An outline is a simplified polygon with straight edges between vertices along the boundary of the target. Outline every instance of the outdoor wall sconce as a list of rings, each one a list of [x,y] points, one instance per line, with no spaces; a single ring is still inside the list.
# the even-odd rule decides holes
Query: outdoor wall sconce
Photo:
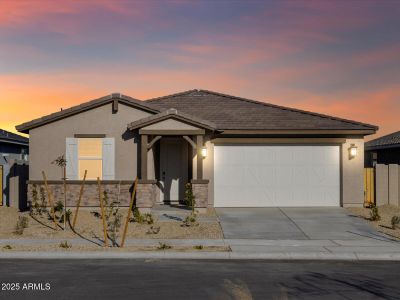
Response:
[[[351,144],[348,150],[349,150],[349,159],[353,159],[357,156],[358,150],[356,145],[355,144]]]
[[[207,148],[203,147],[201,150],[201,154],[203,158],[206,158],[207,156]]]

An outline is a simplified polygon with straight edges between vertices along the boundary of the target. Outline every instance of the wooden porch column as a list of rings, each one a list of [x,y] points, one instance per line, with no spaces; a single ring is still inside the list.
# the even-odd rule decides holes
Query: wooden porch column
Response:
[[[203,141],[203,136],[201,135],[197,135],[197,140],[196,138],[197,146],[197,180],[202,180],[203,178],[203,159],[202,155]]]
[[[147,152],[148,140],[148,135],[142,134],[141,137],[141,180],[147,180],[147,168],[148,156]]]

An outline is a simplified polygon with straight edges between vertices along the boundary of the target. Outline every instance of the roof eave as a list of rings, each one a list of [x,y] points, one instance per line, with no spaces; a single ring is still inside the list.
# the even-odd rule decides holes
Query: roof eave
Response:
[[[134,107],[153,113],[159,113],[159,110],[153,107],[146,103],[141,103],[141,101],[130,97],[125,95],[117,94],[114,94],[97,99],[91,101],[100,100],[94,103],[86,103],[75,106],[67,109],[63,111],[51,114],[34,120],[20,124],[15,127],[17,131],[22,133],[29,134],[29,130],[66,118],[98,107],[111,103],[116,98],[119,102],[129,106]],[[57,114],[59,115],[52,115]]]
[[[371,146],[365,145],[365,150],[368,151],[383,150],[387,149],[391,149],[400,148],[400,144],[392,144],[390,145],[381,145]]]
[[[3,139],[0,138],[0,143],[7,143],[12,144],[25,146],[29,146],[29,141],[27,142],[17,141],[13,140]]]
[[[251,129],[219,129],[221,133],[226,135],[233,134],[252,134],[256,135],[260,134],[277,135],[275,134],[283,135],[281,134],[294,135],[314,135],[318,134],[327,135],[364,135],[362,136],[373,134],[377,131],[373,129],[356,129],[354,130],[344,129],[294,129],[296,130],[291,129],[285,130],[287,129],[272,129],[274,130],[262,129],[257,130]]]
[[[213,131],[217,128],[215,125],[208,121],[198,119],[189,115],[180,113],[173,109],[169,109],[156,115],[148,117],[129,123],[127,126],[129,130],[134,130],[153,124],[169,119],[174,119],[183,122],[205,129]]]

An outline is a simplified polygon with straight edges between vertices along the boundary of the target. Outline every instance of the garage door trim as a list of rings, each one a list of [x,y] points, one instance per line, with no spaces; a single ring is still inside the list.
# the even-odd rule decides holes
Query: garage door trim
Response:
[[[214,149],[219,146],[337,146],[339,150],[339,206],[343,208],[343,142],[346,140],[340,139],[327,138],[321,139],[314,139],[314,142],[310,143],[308,138],[303,140],[306,141],[302,143],[298,142],[298,137],[295,142],[289,138],[280,139],[282,138],[264,138],[260,139],[254,138],[251,139],[247,138],[239,139],[230,138],[229,140],[221,138],[212,141],[214,145]],[[213,162],[214,166],[213,175],[214,178],[213,183],[214,188],[213,189],[214,207],[216,202],[215,183],[215,174],[216,170],[215,165],[215,153],[214,155]],[[268,143],[264,142],[268,139]]]

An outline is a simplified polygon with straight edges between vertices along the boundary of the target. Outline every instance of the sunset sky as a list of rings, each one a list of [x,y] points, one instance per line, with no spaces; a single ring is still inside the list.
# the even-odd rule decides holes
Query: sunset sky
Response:
[[[79,103],[115,92],[120,92],[139,99],[145,99],[196,88],[206,89],[287,106],[348,118],[380,126],[379,136],[400,129],[400,1],[394,1],[251,1],[110,1],[102,0],[90,1],[0,0],[0,128],[15,131],[15,125]]]

